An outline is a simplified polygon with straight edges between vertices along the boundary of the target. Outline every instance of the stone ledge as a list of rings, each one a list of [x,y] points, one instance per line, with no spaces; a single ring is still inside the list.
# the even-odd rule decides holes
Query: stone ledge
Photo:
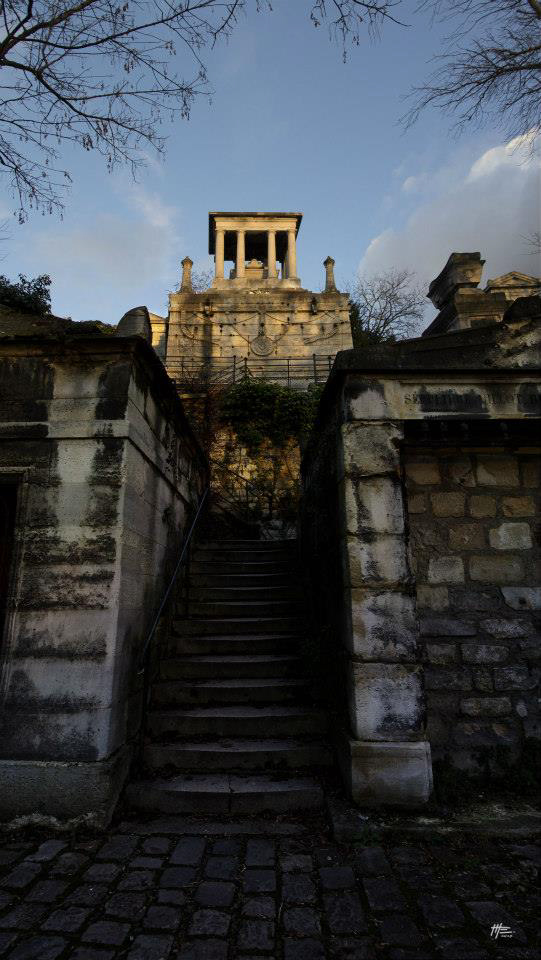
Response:
[[[337,739],[338,762],[347,788],[354,802],[362,806],[377,806],[382,805],[406,807],[416,807],[428,802],[433,787],[430,747],[428,741],[408,742],[370,742],[353,740],[343,731]]]
[[[54,761],[0,760],[0,822],[3,827],[16,827],[26,825],[38,825],[61,829],[69,829],[83,823],[88,826],[103,828],[108,825],[125,782],[131,758],[131,748],[126,745],[105,761],[90,763],[70,763]]]

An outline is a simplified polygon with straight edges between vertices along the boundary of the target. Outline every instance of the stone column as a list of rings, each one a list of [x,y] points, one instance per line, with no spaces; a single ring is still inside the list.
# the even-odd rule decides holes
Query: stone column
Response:
[[[350,735],[344,737],[340,763],[355,801],[366,804],[389,803],[409,805],[427,801],[431,790],[430,748],[424,731],[424,697],[422,669],[418,653],[414,578],[409,567],[401,470],[400,444],[404,433],[401,422],[384,420],[382,387],[378,383],[358,384],[349,400],[351,420],[341,427],[341,474],[342,551],[344,570],[344,638],[348,660],[346,671],[349,690]]]
[[[192,291],[191,271],[193,266],[193,261],[189,257],[185,257],[181,263],[182,267],[182,271],[181,292],[188,292]]]
[[[328,256],[323,264],[325,268],[326,272],[326,276],[325,289],[326,292],[335,290],[336,288],[334,277],[334,268],[335,262],[332,257]]]
[[[216,279],[224,279],[224,230],[218,229],[217,228],[215,238],[215,275]]]
[[[276,236],[275,231],[269,229],[267,236],[267,245],[268,251],[267,255],[268,271],[268,278],[271,279],[276,278]]]
[[[296,238],[295,229],[288,230],[288,278],[293,279],[297,278],[296,253]]]
[[[245,230],[238,230],[237,233],[236,266],[236,278],[243,278],[245,275]]]

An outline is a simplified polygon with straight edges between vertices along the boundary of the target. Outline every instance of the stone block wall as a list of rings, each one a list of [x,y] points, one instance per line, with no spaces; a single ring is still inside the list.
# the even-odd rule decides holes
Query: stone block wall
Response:
[[[540,672],[541,646],[540,451],[531,446],[494,448],[462,446],[435,449],[412,445],[404,449],[410,552],[416,583],[421,649],[424,662],[429,737],[435,758],[447,757],[457,766],[473,769],[497,759],[499,747],[512,759],[520,755],[526,737],[540,737],[537,688]]]
[[[468,769],[497,768],[524,755],[525,740],[539,734],[534,711],[539,652],[538,622],[540,599],[539,496],[541,392],[535,335],[529,348],[511,327],[503,333],[495,327],[455,334],[419,341],[339,354],[320,403],[319,416],[303,459],[301,515],[303,554],[317,614],[316,635],[322,638],[325,682],[332,694],[332,712],[342,730],[341,768],[352,797],[362,804],[421,803],[430,792],[431,753]]]
[[[83,817],[97,822],[108,817],[124,781],[141,715],[141,680],[139,670],[143,646],[198,499],[206,482],[206,465],[175,392],[154,352],[140,338],[81,337],[70,340],[0,340],[0,483],[16,484],[15,546],[8,596],[5,628],[0,643],[0,819],[29,815],[67,820]]]
[[[329,699],[339,762],[346,785],[354,800],[367,805],[417,805],[427,801],[431,788],[430,750],[426,740],[422,666],[418,657],[414,591],[405,537],[405,518],[402,500],[400,451],[402,431],[393,423],[341,422],[345,405],[342,397],[333,408],[329,404],[316,428],[303,461],[303,496],[301,506],[302,554],[314,605],[313,631],[320,648],[324,689]]]

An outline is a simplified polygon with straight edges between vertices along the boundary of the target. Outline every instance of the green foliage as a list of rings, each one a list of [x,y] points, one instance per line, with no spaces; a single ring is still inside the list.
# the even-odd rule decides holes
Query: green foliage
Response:
[[[220,419],[235,431],[240,442],[251,453],[257,452],[266,440],[276,448],[282,448],[292,439],[301,440],[307,436],[313,424],[323,386],[311,385],[306,392],[255,379],[245,378],[227,389],[221,398]]]
[[[391,343],[396,342],[396,336],[392,334],[382,334],[381,332],[367,329],[363,326],[360,316],[359,305],[350,299],[349,313],[351,328],[353,347],[356,349],[365,349],[379,345],[383,343]]]
[[[0,275],[0,303],[13,308],[21,312],[42,315],[50,314],[51,303],[50,292],[51,278],[46,275],[41,275],[33,279],[27,279],[23,274],[19,274],[19,283],[10,282],[5,276]]]

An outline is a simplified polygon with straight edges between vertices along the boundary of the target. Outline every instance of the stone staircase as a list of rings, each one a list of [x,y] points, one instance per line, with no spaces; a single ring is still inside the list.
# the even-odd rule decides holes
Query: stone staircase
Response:
[[[333,764],[325,738],[326,718],[314,701],[313,685],[306,676],[300,648],[308,630],[300,585],[296,541],[224,540],[202,544],[194,549],[187,592],[178,597],[175,620],[159,665],[159,675],[152,687],[144,748],[145,779],[130,783],[127,793],[129,804],[136,809],[168,813],[241,814],[266,811],[285,812],[319,808],[324,800],[320,777]]]

